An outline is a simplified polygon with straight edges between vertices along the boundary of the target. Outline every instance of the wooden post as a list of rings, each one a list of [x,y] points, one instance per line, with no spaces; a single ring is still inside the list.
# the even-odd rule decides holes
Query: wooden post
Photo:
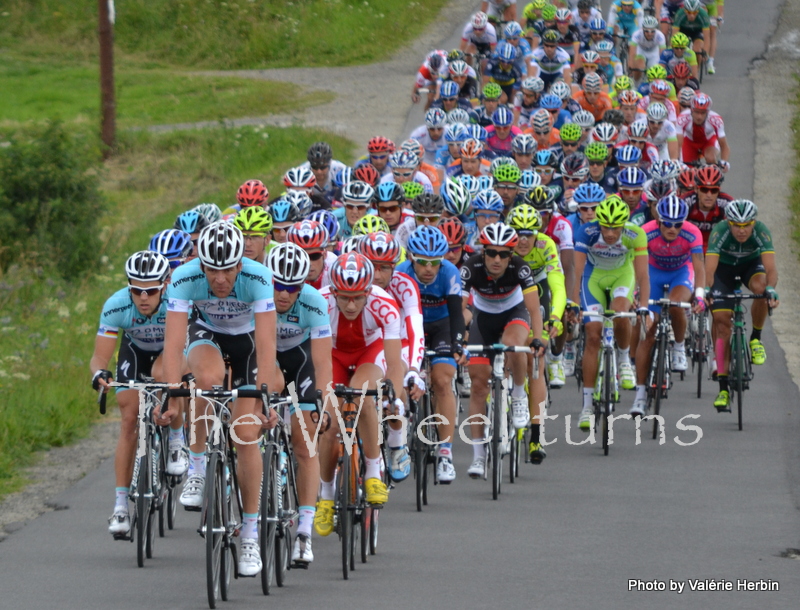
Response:
[[[113,39],[113,29],[109,9],[109,0],[98,0],[99,16],[100,68],[101,110],[101,137],[104,144],[103,158],[108,159],[112,153],[115,144],[116,112],[114,80]]]

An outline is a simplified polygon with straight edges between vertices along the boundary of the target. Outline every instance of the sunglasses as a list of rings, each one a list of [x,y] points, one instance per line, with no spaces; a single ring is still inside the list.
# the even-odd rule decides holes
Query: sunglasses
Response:
[[[569,176],[563,175],[561,179],[565,182],[581,182],[582,178],[578,177]]]
[[[510,250],[504,251],[499,251],[492,249],[484,249],[484,253],[486,257],[491,258],[500,258],[501,260],[508,259],[512,256],[512,252]]]
[[[629,188],[620,188],[620,192],[622,193],[629,194],[641,194],[644,190],[641,188],[627,189]]]
[[[589,165],[600,166],[605,165],[606,161],[596,161],[590,160],[589,163]]]
[[[596,69],[598,68],[598,64],[594,63],[584,63],[584,68],[591,69]]]
[[[416,222],[424,223],[426,220],[432,223],[438,221],[441,216],[440,214],[419,214],[415,215]]]
[[[664,124],[664,121],[660,121],[648,120],[649,125],[660,126]]]
[[[719,193],[720,189],[719,187],[702,187],[702,186],[697,189],[701,192],[706,194],[711,193]]]
[[[388,154],[383,154],[379,155],[373,154],[369,154],[370,158],[373,159],[379,160],[383,160],[388,158]]]
[[[289,294],[293,294],[298,292],[302,289],[302,285],[286,285],[276,281],[274,283],[274,290],[280,292],[285,292]]]
[[[409,178],[415,173],[412,171],[406,171],[404,172],[394,171],[392,172],[395,177],[402,177]]]
[[[345,204],[345,209],[353,211],[353,210],[362,209],[366,209],[370,206],[362,204],[361,204]]]
[[[744,223],[739,223],[731,221],[728,221],[729,225],[734,228],[743,229],[747,228],[751,226],[755,223],[755,221],[751,221]]]
[[[522,95],[527,98],[531,97],[535,97],[537,94],[537,92],[525,91],[523,89]]]
[[[550,175],[554,173],[554,168],[548,167],[536,167],[534,170],[536,174]]]
[[[564,141],[562,139],[561,143],[562,147],[576,147],[579,145],[578,142],[574,142]]]
[[[480,217],[481,218],[488,220],[492,220],[496,221],[500,219],[500,214],[498,213],[475,213],[476,218]]]
[[[354,296],[347,296],[343,294],[337,294],[336,297],[337,303],[341,305],[346,305],[350,303],[357,303],[359,304],[365,302],[367,298],[365,294],[362,294]]]
[[[171,269],[174,269],[178,267],[183,263],[185,259],[174,259],[169,261],[169,265]]]
[[[319,166],[311,165],[311,169],[317,171],[321,171],[329,169],[330,166],[328,165],[323,165]]]
[[[462,249],[463,247],[464,246],[460,244],[458,245],[450,246],[449,251],[449,252],[453,253],[458,251]]]
[[[525,239],[525,240],[533,238],[537,233],[538,232],[527,230],[517,230],[517,234],[520,239]]]
[[[313,253],[308,253],[309,259],[312,261],[317,261],[321,259],[325,256],[325,252],[311,252]]]
[[[594,211],[595,210],[597,206],[595,205],[593,206],[580,206],[578,207],[579,211],[584,212]]]
[[[396,213],[402,208],[398,205],[393,205],[391,206],[379,206],[378,209],[379,212]]]
[[[157,296],[164,287],[163,283],[158,286],[146,289],[136,287],[132,286],[129,286],[130,293],[134,296],[140,297],[146,294],[148,297],[152,297]]]
[[[557,45],[553,44],[543,44],[544,48],[556,48]]]
[[[243,235],[243,238],[245,242],[252,241],[265,238],[267,234],[263,233],[258,233],[260,234],[247,234]]]
[[[413,258],[414,263],[419,265],[423,267],[437,267],[441,264],[443,259],[439,258],[440,259],[425,259],[417,257]]]
[[[518,186],[514,184],[499,184],[495,186],[495,190],[517,190]]]
[[[684,225],[684,221],[674,222],[664,221],[660,221],[660,224],[664,227],[669,229],[676,228],[674,229],[679,229]]]
[[[545,131],[535,130],[534,129],[534,133],[537,135],[545,136],[549,134],[550,134],[550,130]]]

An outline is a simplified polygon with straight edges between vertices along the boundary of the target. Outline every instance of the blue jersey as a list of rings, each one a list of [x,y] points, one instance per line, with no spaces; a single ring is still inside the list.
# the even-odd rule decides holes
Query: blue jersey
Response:
[[[462,296],[462,286],[459,272],[455,265],[443,259],[438,274],[431,284],[424,284],[417,278],[411,261],[406,261],[400,264],[396,270],[407,275],[413,279],[419,287],[422,305],[424,323],[431,323],[448,317],[447,298],[451,296]]]
[[[98,336],[111,338],[116,340],[121,328],[135,346],[145,351],[155,352],[163,350],[167,305],[166,299],[162,299],[159,308],[152,316],[148,317],[141,314],[136,307],[132,299],[128,288],[123,288],[112,295],[105,303],[100,318]]]
[[[340,231],[337,240],[342,241],[347,238],[352,236],[352,228],[349,224],[346,218],[346,207],[340,207],[331,210],[339,223]],[[368,208],[366,215],[377,215],[377,210],[373,208]]]
[[[293,306],[286,313],[278,313],[277,326],[277,352],[283,352],[295,348],[309,339],[331,337],[330,319],[328,311],[328,303],[317,290],[308,284],[304,284],[300,293]]]
[[[255,313],[275,311],[272,272],[263,265],[245,257],[242,261],[242,268],[235,281],[230,295],[224,298],[215,297],[204,274],[200,267],[200,259],[195,259],[177,268],[172,275],[172,282],[167,290],[168,310],[187,314],[193,304],[199,314],[198,323],[216,333],[228,335],[237,335],[252,332],[255,328]]]

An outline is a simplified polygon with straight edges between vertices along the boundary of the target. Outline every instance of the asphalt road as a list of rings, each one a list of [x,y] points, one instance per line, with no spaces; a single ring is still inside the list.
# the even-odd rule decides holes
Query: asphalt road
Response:
[[[258,581],[245,579],[233,583],[232,600],[221,607],[239,608],[278,604],[283,608],[478,608],[499,606],[534,608],[798,608],[800,596],[800,563],[780,556],[787,548],[800,547],[797,480],[800,397],[786,370],[783,354],[769,328],[764,332],[769,364],[759,368],[752,389],[746,396],[744,432],[737,431],[734,414],[717,414],[711,405],[711,384],[702,400],[695,399],[693,378],[677,382],[663,411],[667,421],[666,444],[660,445],[645,434],[637,446],[632,422],[619,421],[610,455],[604,458],[598,445],[569,446],[565,440],[564,415],[577,416],[581,399],[574,380],[555,394],[552,414],[560,417],[547,427],[547,439],[555,439],[542,466],[525,465],[517,485],[505,484],[499,501],[491,501],[490,483],[465,477],[472,450],[461,443],[454,449],[459,479],[448,488],[433,488],[429,507],[420,515],[415,511],[412,480],[398,486],[382,516],[379,554],[342,582],[338,540],[314,538],[316,561],[308,572],[290,571],[287,587],[263,600]],[[129,608],[206,608],[203,546],[196,532],[196,513],[179,513],[177,529],[156,543],[155,558],[137,570],[134,545],[112,541],[105,529],[114,485],[111,460],[55,500],[63,509],[43,515],[0,543],[0,608],[118,609]],[[778,0],[747,3],[737,0],[727,2],[725,28],[717,61],[718,71],[704,88],[726,121],[734,171],[725,188],[738,196],[751,196],[754,133],[751,83],[746,74],[751,59],[761,54],[778,15]],[[689,580],[723,580],[732,584],[733,592],[691,592]],[[678,446],[673,437],[690,443],[697,434],[676,429],[676,420],[690,413],[701,417],[684,423],[700,426],[703,437],[691,447]],[[738,579],[778,582],[779,592],[737,592]],[[629,579],[665,584],[666,592],[629,591]],[[686,586],[682,593],[670,592],[670,582]],[[419,109],[409,120],[410,127],[421,123]],[[625,411],[634,395],[625,393]],[[573,441],[585,436],[573,429]],[[441,47],[456,46],[453,38]]]

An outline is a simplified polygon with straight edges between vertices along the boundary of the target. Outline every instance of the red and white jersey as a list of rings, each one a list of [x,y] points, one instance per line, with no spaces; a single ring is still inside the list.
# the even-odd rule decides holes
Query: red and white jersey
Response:
[[[443,50],[435,50],[427,56],[424,62],[419,69],[416,78],[416,86],[423,87],[427,85],[431,85],[439,79],[443,79],[447,77],[449,73],[447,58],[447,51]],[[438,74],[431,71],[429,59],[432,54],[437,54],[441,56],[443,60]]]
[[[337,257],[333,252],[327,251],[325,254],[325,260],[323,270],[319,277],[313,282],[309,281],[305,282],[318,290],[330,284],[330,268]]]
[[[377,341],[387,339],[401,339],[401,317],[396,301],[384,290],[376,286],[372,286],[364,308],[357,318],[351,321],[346,319],[340,312],[337,306],[336,298],[331,291],[330,286],[326,286],[319,292],[327,301],[331,325],[333,349],[348,353],[361,352],[368,346]]]
[[[677,120],[677,114],[675,106],[670,100],[666,100],[662,102],[667,110],[668,114],[667,119],[673,123]],[[642,97],[639,101],[638,105],[640,110],[646,112],[648,107],[650,103],[650,96],[648,95]]]
[[[425,343],[423,325],[423,316],[421,306],[421,299],[418,284],[407,274],[395,271],[389,286],[389,291],[399,306],[401,316],[403,321],[402,338],[408,340],[408,355],[406,365],[420,371],[425,351]]]
[[[650,141],[646,141],[643,156],[640,166],[644,168],[648,167],[660,159],[659,151],[655,144]],[[622,139],[615,144],[615,149],[633,144],[627,139]]]
[[[697,143],[712,141],[715,137],[718,139],[726,137],[723,119],[719,114],[713,111],[709,111],[705,122],[701,125],[695,125],[692,120],[691,111],[687,109],[678,116],[677,123],[679,131],[687,139]]]
[[[568,220],[560,213],[554,211],[551,215],[548,225],[545,229],[545,234],[554,240],[559,251],[563,250],[573,250],[574,248],[572,227]]]

